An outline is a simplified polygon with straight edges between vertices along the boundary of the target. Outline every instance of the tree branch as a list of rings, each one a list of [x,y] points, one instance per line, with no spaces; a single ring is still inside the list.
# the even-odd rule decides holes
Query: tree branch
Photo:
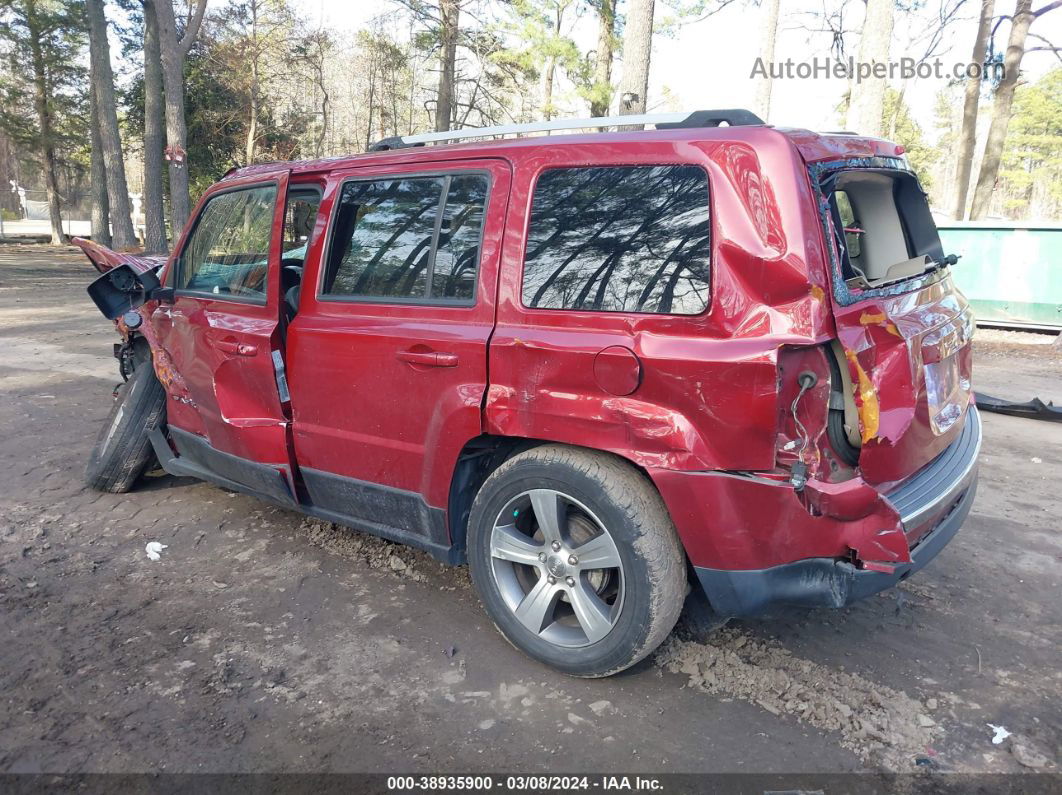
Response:
[[[1042,42],[1047,46],[1028,49],[1025,51],[1038,50],[1052,50],[1057,51],[1062,48],[1053,44],[1054,43],[1043,36],[1030,32],[1029,32],[1026,38],[1035,39]]]
[[[1055,46],[1049,41],[1043,37],[1035,34],[1029,33],[1027,38],[1034,38],[1044,42],[1046,46],[1026,48],[1025,53],[1042,51],[1053,53],[1059,60],[1062,64],[1062,47]]]
[[[197,0],[195,11],[191,19],[185,29],[184,34],[178,44],[178,49],[182,59],[186,57],[190,49],[196,38],[204,16],[206,7],[206,0]],[[160,2],[171,2],[171,0],[160,0]]]

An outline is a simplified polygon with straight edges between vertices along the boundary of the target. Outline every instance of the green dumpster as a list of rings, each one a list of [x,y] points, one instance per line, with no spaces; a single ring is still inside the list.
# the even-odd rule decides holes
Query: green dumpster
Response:
[[[945,254],[955,253],[962,257],[953,269],[955,281],[970,302],[978,322],[993,325],[1062,328],[1062,224],[1021,225],[996,222],[945,222],[937,223]]]

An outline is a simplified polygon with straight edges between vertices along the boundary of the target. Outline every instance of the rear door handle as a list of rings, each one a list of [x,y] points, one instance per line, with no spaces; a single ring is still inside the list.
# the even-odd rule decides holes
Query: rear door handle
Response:
[[[397,352],[395,357],[402,361],[423,366],[444,367],[455,367],[458,363],[458,355],[451,353],[443,353],[431,351],[426,352],[406,350]]]
[[[223,341],[217,341],[213,344],[218,350],[235,355],[246,356],[253,356],[257,354],[257,347],[252,344],[229,341],[221,340]]]

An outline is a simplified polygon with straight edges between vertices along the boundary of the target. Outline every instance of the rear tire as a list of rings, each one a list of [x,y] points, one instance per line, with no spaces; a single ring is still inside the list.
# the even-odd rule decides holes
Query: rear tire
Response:
[[[165,422],[165,391],[155,375],[150,359],[139,362],[130,379],[119,388],[118,395],[91,452],[86,472],[86,483],[94,489],[114,493],[124,493],[130,490],[139,478],[148,470],[155,458],[148,434]]]
[[[695,584],[687,598],[675,632],[701,642],[710,642],[716,632],[726,626],[730,619],[719,615],[712,607],[707,597],[699,585]]]
[[[533,658],[575,677],[603,677],[619,672],[649,655],[669,635],[682,609],[687,586],[685,556],[662,498],[647,478],[625,462],[608,454],[547,444],[514,455],[489,476],[475,498],[469,518],[468,553],[471,576],[486,611],[507,640]]]

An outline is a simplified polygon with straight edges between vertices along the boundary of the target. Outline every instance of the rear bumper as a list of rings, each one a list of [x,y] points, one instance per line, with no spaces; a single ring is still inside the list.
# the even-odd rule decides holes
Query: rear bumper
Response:
[[[953,506],[911,552],[912,563],[897,565],[890,573],[857,568],[849,562],[830,558],[813,558],[757,570],[732,571],[695,567],[696,574],[715,611],[726,616],[743,616],[760,614],[774,605],[794,605],[812,607],[841,607],[894,586],[929,563],[955,535],[968,515],[975,497],[977,482],[976,473]]]
[[[920,471],[900,484],[886,495],[901,516],[905,529],[910,533],[916,531],[950,505],[976,480],[977,465],[982,439],[982,425],[978,410],[972,404],[968,409],[966,420],[959,438]]]
[[[872,513],[846,519],[841,513],[811,516],[789,486],[729,478],[661,475],[658,480],[704,591],[717,612],[730,616],[754,615],[780,604],[838,608],[892,586],[928,564],[953,537],[969,513],[975,496],[982,427],[977,410],[971,405],[960,437],[925,467],[887,493],[875,496],[880,506]],[[724,520],[718,527],[704,526],[713,503]],[[700,503],[699,518],[692,517],[693,499]],[[887,537],[895,540],[887,547],[873,542]],[[683,502],[685,511],[673,510]]]

